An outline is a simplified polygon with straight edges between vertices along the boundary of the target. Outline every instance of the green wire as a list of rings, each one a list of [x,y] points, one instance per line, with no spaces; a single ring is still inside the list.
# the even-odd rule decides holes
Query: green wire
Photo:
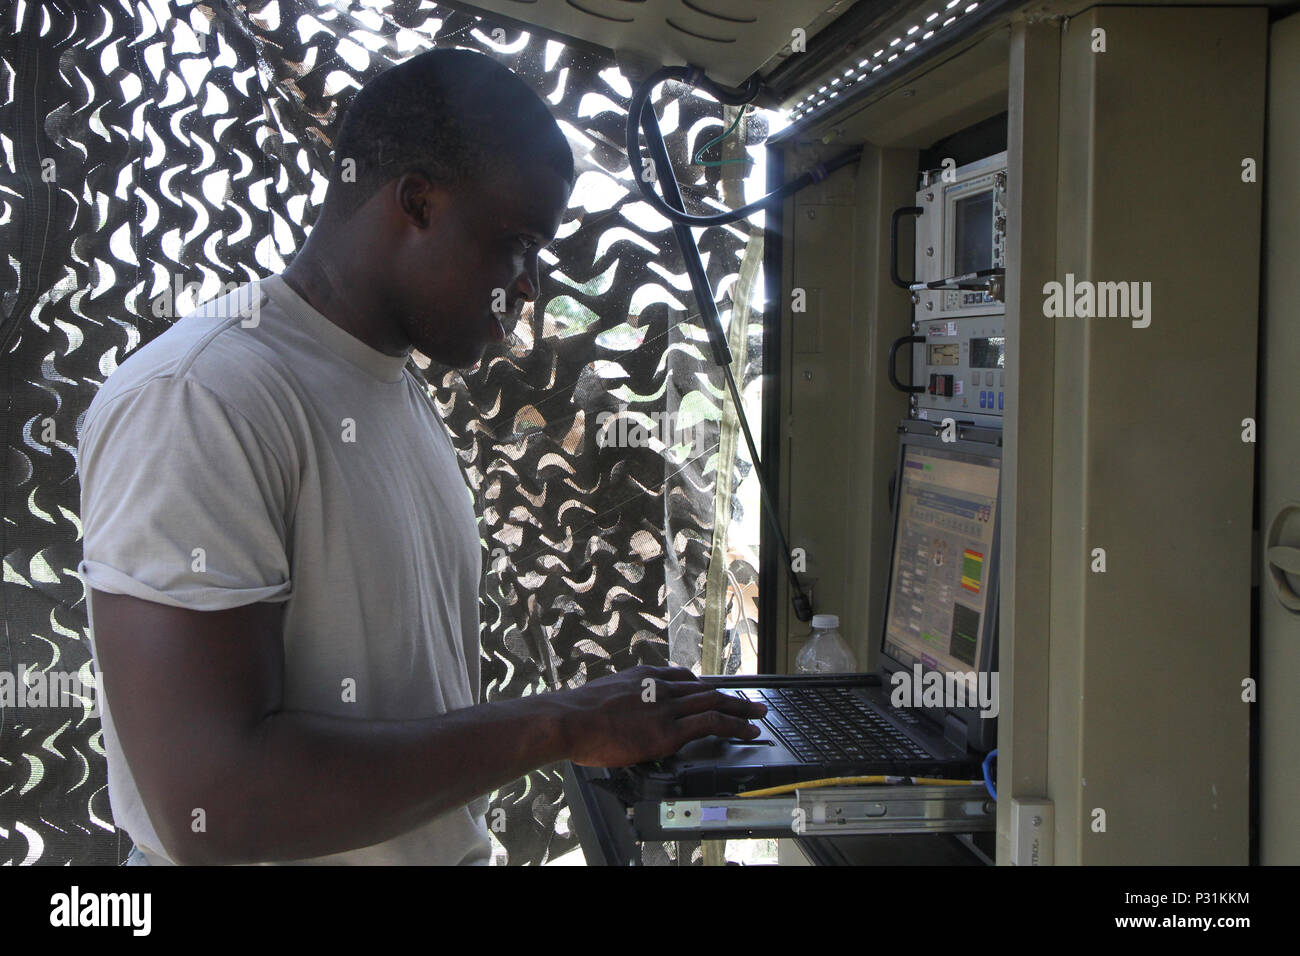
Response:
[[[715,167],[723,165],[748,162],[748,158],[734,159],[726,159],[715,161],[707,161],[701,158],[705,151],[726,139],[736,128],[749,109],[748,105],[741,108],[732,124],[720,135],[702,146],[698,151],[694,159],[694,164],[709,167]]]

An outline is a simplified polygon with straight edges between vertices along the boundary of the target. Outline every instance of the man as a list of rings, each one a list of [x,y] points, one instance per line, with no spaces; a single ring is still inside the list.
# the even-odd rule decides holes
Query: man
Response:
[[[88,585],[114,816],[149,863],[475,863],[489,860],[485,794],[538,766],[567,758],[588,765],[624,765],[673,753],[686,741],[711,734],[752,738],[763,709],[710,690],[682,669],[643,667],[568,691],[479,704],[478,606],[481,552],[472,504],[442,423],[407,360],[412,347],[449,366],[471,367],[538,286],[537,252],[556,234],[574,179],[572,155],[548,109],[520,79],[487,57],[465,51],[430,51],[384,72],[358,94],[341,127],[325,204],[309,239],[286,271],[194,311],[129,358],[97,395],[84,421],[80,451],[85,558],[79,568]]]

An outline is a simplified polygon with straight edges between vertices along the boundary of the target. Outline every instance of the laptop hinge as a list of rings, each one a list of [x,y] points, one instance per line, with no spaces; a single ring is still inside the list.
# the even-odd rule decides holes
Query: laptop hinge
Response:
[[[949,713],[945,717],[944,736],[946,740],[965,752],[969,752],[968,741],[968,725],[966,721],[953,714]]]

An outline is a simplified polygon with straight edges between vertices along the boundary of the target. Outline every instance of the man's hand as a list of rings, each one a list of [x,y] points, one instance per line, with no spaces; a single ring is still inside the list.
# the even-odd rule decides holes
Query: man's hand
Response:
[[[570,760],[580,765],[618,767],[670,756],[691,740],[712,735],[745,739],[757,737],[761,731],[747,719],[763,717],[767,706],[742,700],[701,683],[687,668],[640,666],[569,691],[558,692],[551,699],[560,706]]]

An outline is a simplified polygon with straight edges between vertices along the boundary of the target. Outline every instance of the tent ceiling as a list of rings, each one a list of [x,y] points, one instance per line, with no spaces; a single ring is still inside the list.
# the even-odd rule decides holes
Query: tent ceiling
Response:
[[[693,64],[706,69],[715,81],[737,86],[752,74],[790,55],[796,28],[803,31],[806,40],[855,4],[850,0],[474,0],[470,3],[452,2],[453,6],[475,10],[498,20],[540,29],[615,54],[631,54],[659,65]]]

